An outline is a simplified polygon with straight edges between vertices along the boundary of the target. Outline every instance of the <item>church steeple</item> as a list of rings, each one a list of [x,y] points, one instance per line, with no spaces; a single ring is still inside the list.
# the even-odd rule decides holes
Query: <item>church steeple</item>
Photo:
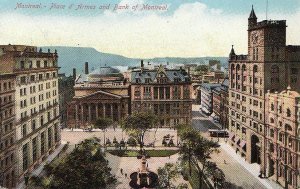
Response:
[[[252,4],[252,9],[250,15],[248,19],[248,27],[249,29],[257,24],[257,18]]]

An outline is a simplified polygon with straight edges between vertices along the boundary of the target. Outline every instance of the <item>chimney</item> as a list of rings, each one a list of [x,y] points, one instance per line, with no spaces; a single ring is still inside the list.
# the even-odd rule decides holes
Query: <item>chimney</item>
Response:
[[[143,72],[144,68],[144,64],[142,59],[141,61],[141,72]]]
[[[88,62],[85,62],[85,74],[89,74]]]
[[[73,78],[75,81],[76,77],[76,68],[73,68]]]

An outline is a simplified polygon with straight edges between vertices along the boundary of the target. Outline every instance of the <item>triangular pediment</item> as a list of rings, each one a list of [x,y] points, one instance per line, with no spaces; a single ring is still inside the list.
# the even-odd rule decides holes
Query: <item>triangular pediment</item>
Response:
[[[122,97],[122,96],[111,93],[104,91],[97,91],[97,92],[87,95],[80,97],[82,99],[97,100],[113,99],[121,99]]]

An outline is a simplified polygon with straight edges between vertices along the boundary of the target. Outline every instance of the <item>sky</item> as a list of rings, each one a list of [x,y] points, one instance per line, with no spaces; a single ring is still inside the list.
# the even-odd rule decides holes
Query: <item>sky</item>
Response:
[[[117,54],[133,58],[174,57],[228,56],[233,44],[237,54],[245,54],[247,50],[247,23],[252,4],[259,21],[266,19],[266,8],[267,0],[72,0],[58,0],[50,2],[46,0],[17,0],[1,0],[0,9],[0,40],[2,44],[21,44],[41,46],[60,46],[93,47],[99,51],[109,53]],[[300,44],[300,28],[299,24],[300,16],[300,0],[268,0],[268,19],[274,19],[287,20],[287,43],[293,45]],[[160,6],[164,10],[142,10],[143,5]],[[39,5],[41,8],[20,8],[27,5]],[[114,10],[116,4],[128,8]],[[79,4],[81,8],[77,9]]]

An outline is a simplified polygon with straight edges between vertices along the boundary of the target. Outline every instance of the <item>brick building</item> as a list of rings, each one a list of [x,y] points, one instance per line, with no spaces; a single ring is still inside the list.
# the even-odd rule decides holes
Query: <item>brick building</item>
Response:
[[[277,92],[273,93],[268,92],[266,95],[266,161],[266,167],[267,175],[285,187],[285,180],[290,187],[291,188],[297,188],[300,184],[300,179],[298,171],[300,166],[299,158],[300,152],[300,142],[299,138],[300,128],[300,94],[295,91],[290,91],[289,89],[278,93]]]
[[[258,22],[254,11],[252,8],[248,22],[248,55],[236,55],[235,51],[232,47],[229,57],[229,114],[229,120],[230,142],[237,152],[244,156],[248,162],[260,164],[262,176],[271,176],[267,170],[267,147],[266,142],[267,138],[266,115],[266,94],[269,89],[272,93],[276,91],[280,92],[286,90],[289,86],[291,90],[299,92],[300,80],[300,46],[286,46],[286,20],[266,20]]]
[[[10,73],[4,73],[5,70],[1,70],[0,77],[0,188],[2,187],[11,188],[15,186],[15,171],[14,167],[16,162],[15,154],[15,126],[14,122],[15,116],[15,75]]]
[[[185,70],[181,69],[168,69],[161,65],[157,68],[151,69],[145,69],[142,60],[141,65],[141,69],[133,70],[131,74],[131,102],[132,112],[139,111],[153,111],[155,114],[160,116],[160,127],[172,127],[178,124],[191,124],[192,109],[191,88],[191,82],[190,78],[188,74]]]

